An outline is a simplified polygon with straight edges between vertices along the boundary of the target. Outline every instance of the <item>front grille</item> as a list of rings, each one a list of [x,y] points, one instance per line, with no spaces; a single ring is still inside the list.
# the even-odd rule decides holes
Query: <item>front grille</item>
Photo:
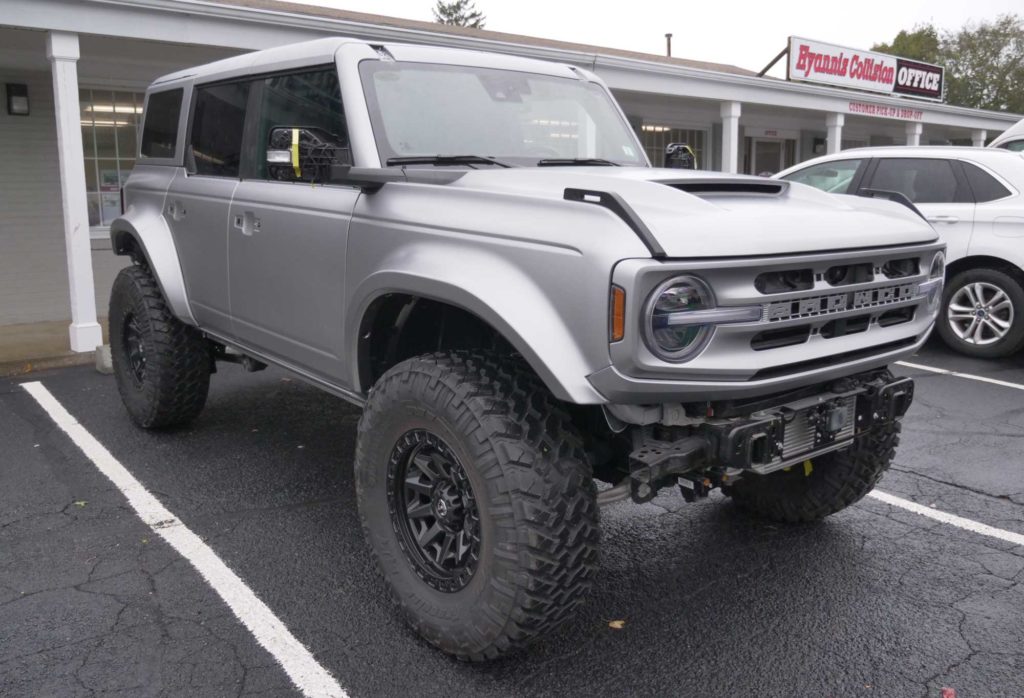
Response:
[[[702,350],[686,362],[674,364],[663,359],[634,335],[609,347],[615,368],[628,376],[712,383],[773,382],[799,375],[803,381],[817,374],[841,375],[843,365],[858,362],[870,367],[873,357],[899,355],[902,350],[920,343],[934,321],[936,284],[929,280],[928,270],[942,242],[775,257],[720,258],[709,260],[665,260],[655,266],[645,261],[623,262],[615,273],[616,282],[635,289],[629,311],[646,318],[645,305],[654,289],[676,274],[698,276],[712,291],[716,308],[754,310],[753,317],[716,325]]]
[[[918,294],[919,286],[916,282],[862,290],[842,292],[783,301],[776,301],[763,304],[762,321],[777,322],[788,320],[813,318],[829,314],[893,304],[912,299]]]

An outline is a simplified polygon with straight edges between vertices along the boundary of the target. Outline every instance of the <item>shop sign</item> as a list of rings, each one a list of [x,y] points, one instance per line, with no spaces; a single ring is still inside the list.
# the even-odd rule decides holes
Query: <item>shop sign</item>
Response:
[[[868,51],[863,51],[791,36],[787,66],[787,79],[917,98],[936,100],[942,99],[945,68],[911,60]]]
[[[851,101],[848,106],[849,113],[913,121],[921,121],[923,118],[923,110],[908,107]]]

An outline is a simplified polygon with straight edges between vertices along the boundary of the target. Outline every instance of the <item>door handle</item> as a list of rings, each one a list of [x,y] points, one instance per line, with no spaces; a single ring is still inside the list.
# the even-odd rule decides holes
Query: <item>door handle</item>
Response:
[[[186,210],[180,201],[172,201],[168,206],[167,213],[173,220],[178,221],[184,218],[186,214]]]
[[[951,224],[959,222],[959,217],[950,215],[935,215],[927,218],[928,221],[934,223],[944,223]]]
[[[234,215],[234,227],[240,230],[244,235],[249,236],[261,231],[261,219],[255,216],[254,212],[250,211],[246,211],[239,215]]]

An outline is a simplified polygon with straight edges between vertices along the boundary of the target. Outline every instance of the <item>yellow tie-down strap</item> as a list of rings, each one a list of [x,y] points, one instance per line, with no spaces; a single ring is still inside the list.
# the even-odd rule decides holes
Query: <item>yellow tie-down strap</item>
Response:
[[[301,172],[299,156],[299,129],[292,129],[291,150],[291,161],[296,178],[301,178]]]

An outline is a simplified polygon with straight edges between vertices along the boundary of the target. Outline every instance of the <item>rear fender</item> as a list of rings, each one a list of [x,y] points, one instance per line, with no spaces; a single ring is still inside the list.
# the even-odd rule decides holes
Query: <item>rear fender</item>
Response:
[[[192,325],[197,324],[189,306],[181,265],[171,232],[163,216],[153,211],[141,211],[131,208],[125,214],[112,222],[110,230],[112,249],[116,255],[130,255],[133,247],[139,250],[156,279],[165,299],[173,314],[180,320]]]

